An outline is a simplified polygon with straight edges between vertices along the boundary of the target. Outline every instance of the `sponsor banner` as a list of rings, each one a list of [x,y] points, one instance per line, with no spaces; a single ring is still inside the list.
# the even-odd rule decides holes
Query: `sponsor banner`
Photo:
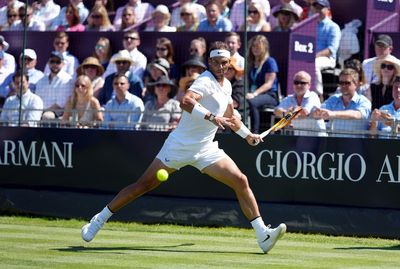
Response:
[[[231,157],[247,176],[254,193],[260,202],[294,203],[400,209],[400,144],[399,140],[361,138],[357,139],[343,138],[290,136],[272,135],[257,147],[248,146],[246,141],[234,134],[219,134],[216,138],[221,146]],[[112,193],[116,193],[123,187],[137,180],[157,154],[168,134],[163,132],[89,130],[30,128],[18,128],[0,127],[0,187],[8,186],[41,189],[50,189]],[[171,175],[169,180],[151,193],[155,195],[220,199],[237,199],[231,189],[201,173],[196,169],[188,166]]]
[[[299,35],[294,34],[291,38],[291,56],[292,60],[296,60],[310,62],[314,62],[315,60],[315,37],[311,36]]]
[[[396,8],[396,1],[398,0],[374,0],[374,8],[378,10],[385,10],[390,12],[394,12]]]

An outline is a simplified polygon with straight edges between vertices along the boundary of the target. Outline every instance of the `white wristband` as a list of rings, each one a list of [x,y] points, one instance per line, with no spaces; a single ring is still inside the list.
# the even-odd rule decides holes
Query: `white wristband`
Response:
[[[204,119],[207,114],[211,112],[205,108],[198,103],[197,102],[195,106],[194,106],[192,111],[191,114],[195,117],[199,118]]]
[[[235,132],[237,133],[235,134],[237,134],[243,138],[245,139],[247,136],[251,134],[251,132],[242,122],[242,124],[239,130]]]

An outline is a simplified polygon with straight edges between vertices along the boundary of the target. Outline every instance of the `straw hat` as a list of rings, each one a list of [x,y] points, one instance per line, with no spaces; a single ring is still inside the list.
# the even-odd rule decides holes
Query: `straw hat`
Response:
[[[128,61],[132,64],[134,63],[133,59],[131,57],[130,53],[126,50],[120,50],[119,52],[112,57],[111,62],[115,64],[118,61]]]
[[[394,65],[396,70],[397,71],[393,74],[396,76],[396,75],[400,75],[400,60],[394,56],[392,55],[387,55],[382,59],[378,60],[375,62],[373,67],[374,73],[380,77],[381,68],[381,64],[385,62],[387,62]]]
[[[98,76],[102,76],[104,72],[104,68],[101,64],[97,58],[93,57],[87,57],[84,61],[77,69],[77,73],[79,74],[83,74],[83,71],[84,67],[89,65],[92,66],[96,66],[97,68],[97,74]]]

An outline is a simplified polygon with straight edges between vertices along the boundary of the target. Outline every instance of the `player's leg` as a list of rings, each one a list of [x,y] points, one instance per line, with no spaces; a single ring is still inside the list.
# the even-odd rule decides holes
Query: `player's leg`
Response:
[[[273,229],[266,227],[260,215],[257,203],[254,195],[249,185],[247,177],[243,174],[231,158],[228,156],[206,167],[201,171],[232,188],[235,192],[242,210],[244,214],[251,223],[256,233],[258,244],[265,254],[270,250],[271,250],[277,241],[286,231],[286,225],[282,223],[277,227]]]
[[[141,177],[135,182],[129,185],[120,191],[108,205],[100,212],[93,217],[90,222],[83,227],[81,233],[83,239],[88,242],[92,240],[100,229],[102,228],[104,224],[113,214],[126,205],[130,202],[136,199],[146,193],[152,190],[162,183],[156,178],[156,172],[160,169],[164,169],[168,171],[168,173],[173,173],[175,170],[164,165],[160,160],[156,158],[153,161]]]

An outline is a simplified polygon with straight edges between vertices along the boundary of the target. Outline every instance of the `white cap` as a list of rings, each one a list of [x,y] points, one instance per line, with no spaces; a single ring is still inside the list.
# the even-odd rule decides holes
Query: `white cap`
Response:
[[[25,49],[24,51],[25,57],[27,57],[31,59],[35,60],[37,59],[37,55],[35,51],[32,49]],[[21,58],[23,54],[21,52],[20,56]]]
[[[160,4],[160,6],[159,4],[153,12],[153,14],[157,12],[159,12],[163,14],[170,14],[168,7],[164,5]]]

